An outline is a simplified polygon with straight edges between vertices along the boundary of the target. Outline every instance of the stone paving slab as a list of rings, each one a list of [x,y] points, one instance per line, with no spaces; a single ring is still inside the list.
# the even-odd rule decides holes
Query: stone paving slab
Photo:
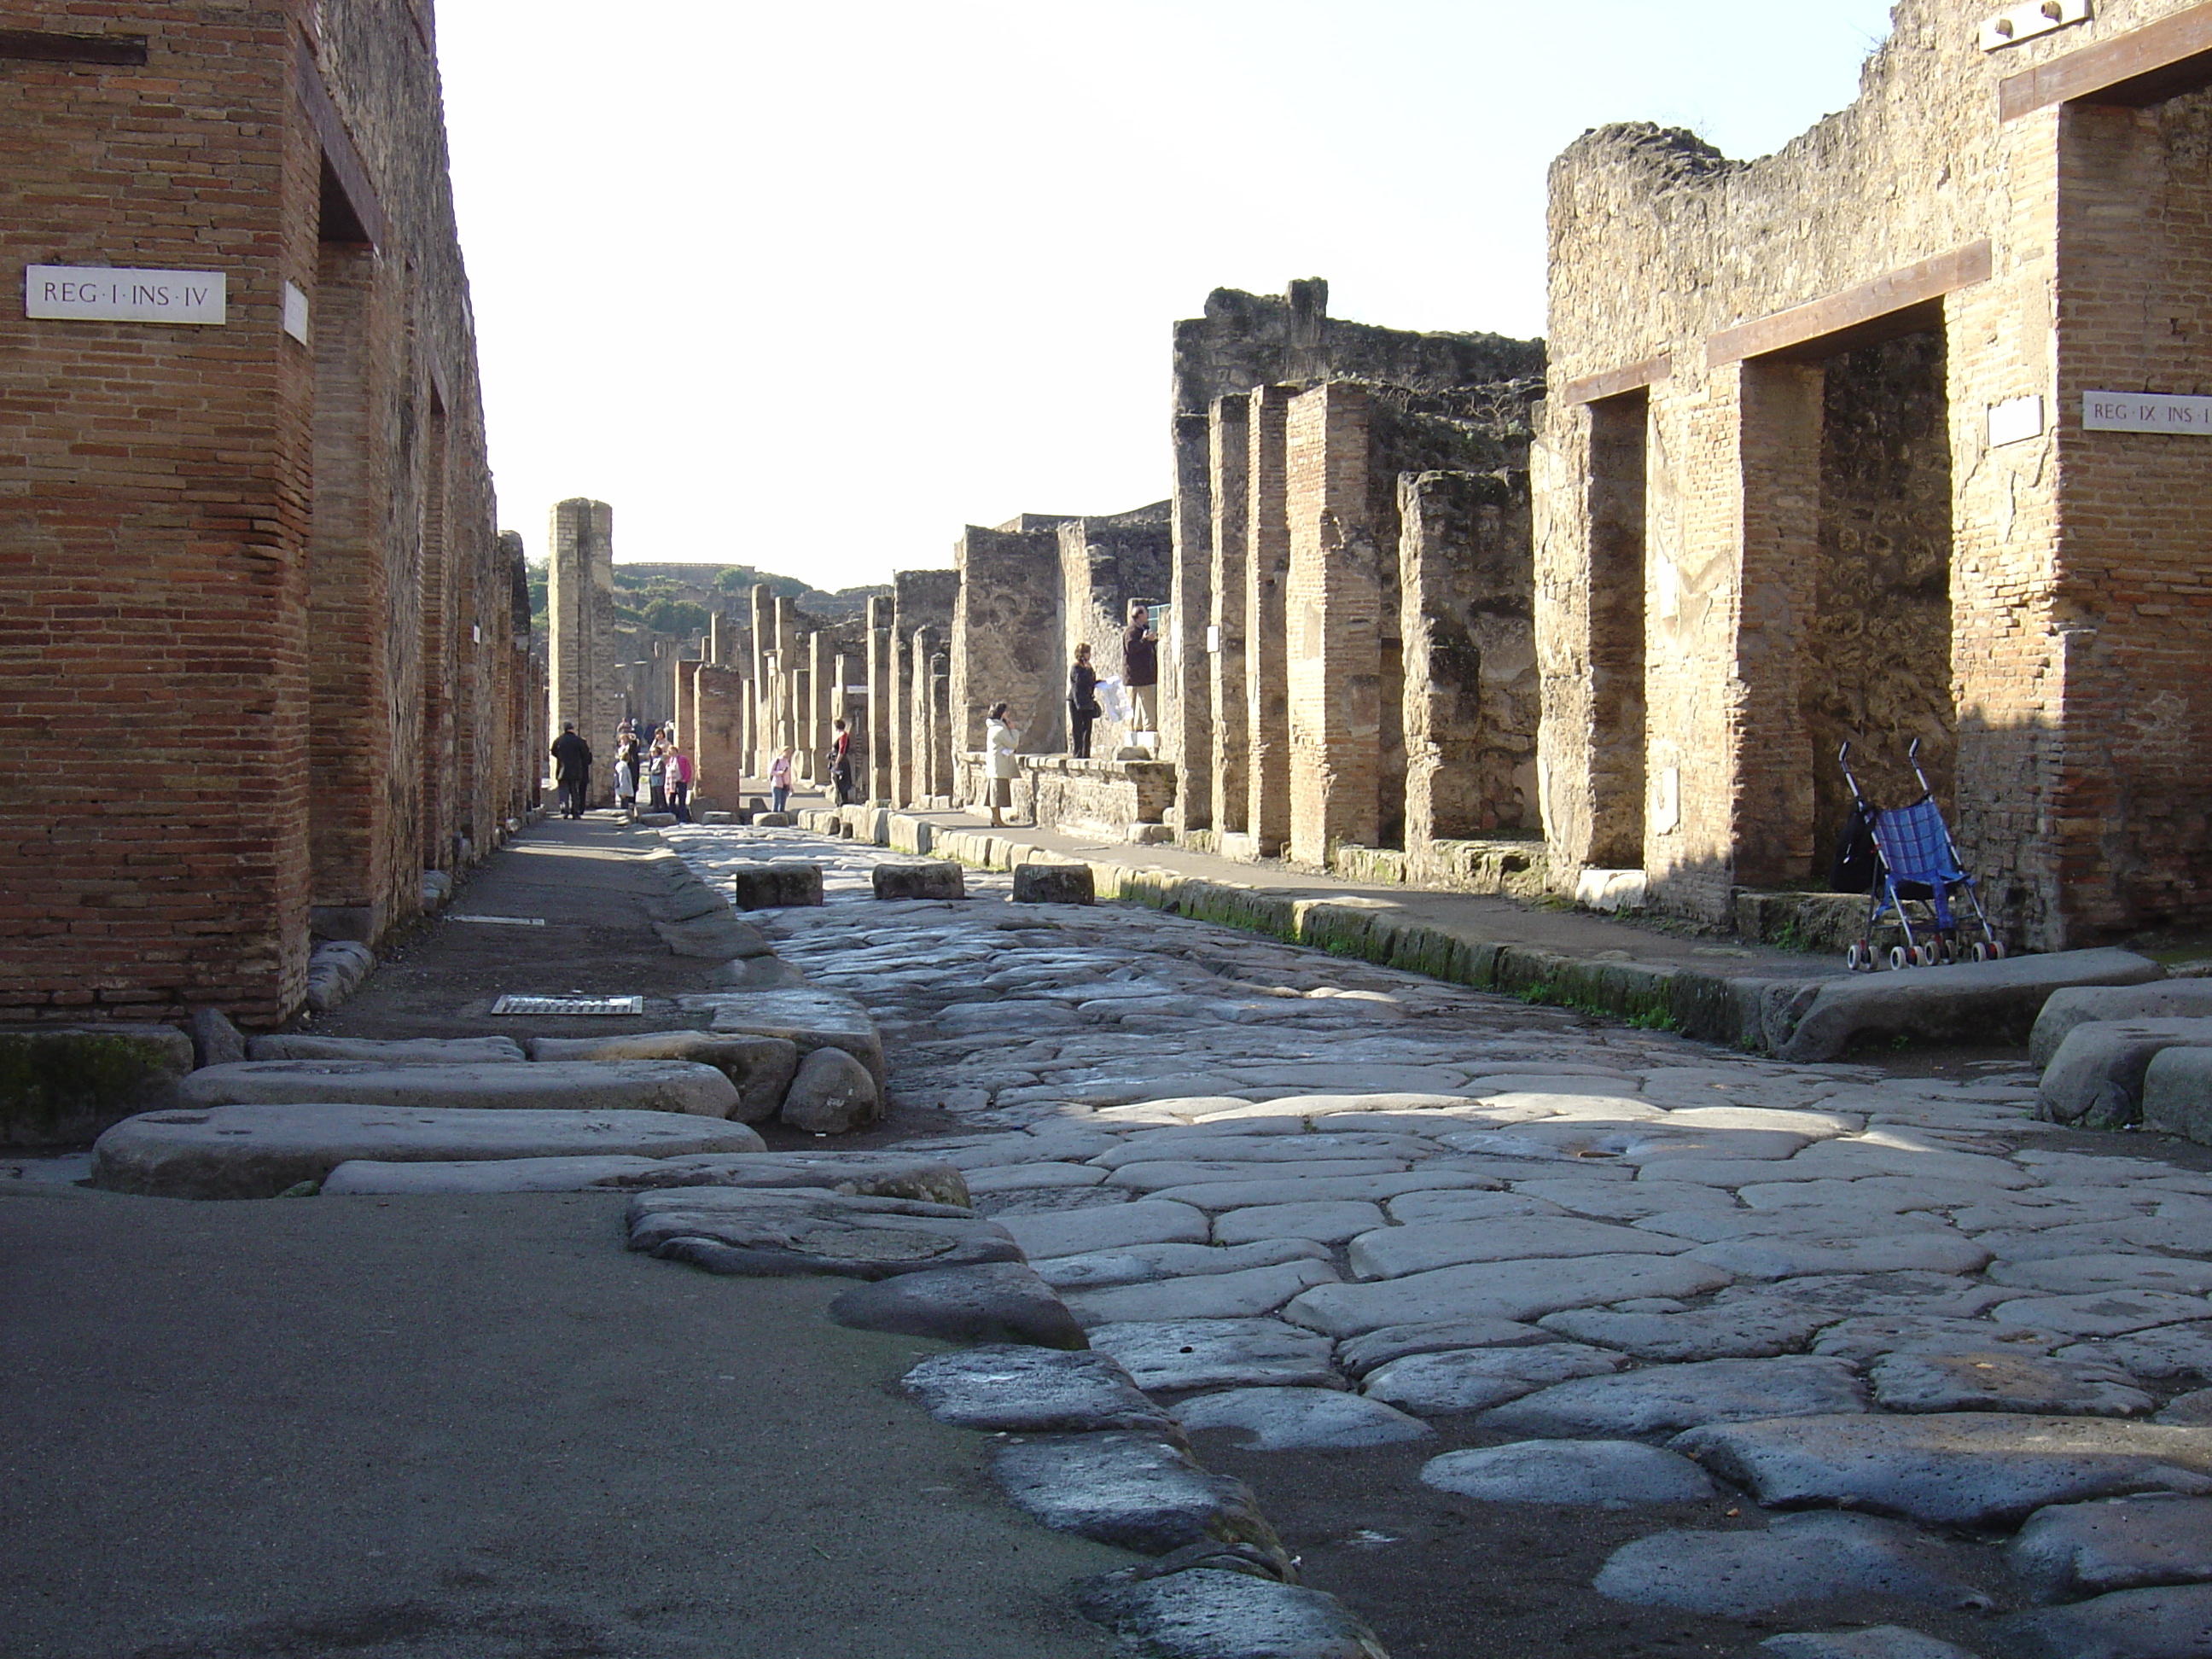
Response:
[[[1962,1579],[1941,1546],[1910,1528],[1868,1515],[1814,1514],[1780,1517],[1765,1530],[1664,1532],[1633,1542],[1613,1553],[1595,1583],[1599,1592],[1618,1601],[1745,1619],[1792,1606],[1814,1604],[1847,1595],[1870,1593],[1948,1608],[1988,1607],[1988,1595]]]
[[[1063,1433],[1115,1430],[1170,1431],[1171,1419],[1138,1389],[1121,1364],[1103,1352],[1060,1351],[1031,1346],[987,1345],[929,1357],[906,1371],[900,1387],[939,1420],[968,1428],[1018,1433]]]
[[[874,1021],[857,999],[831,989],[807,988],[690,994],[677,999],[680,1008],[709,1014],[714,1032],[779,1038],[794,1042],[802,1055],[823,1046],[842,1048],[863,1062],[881,1089],[887,1079],[882,1042]]]
[[[1138,1651],[1158,1659],[1386,1659],[1373,1633],[1332,1595],[1240,1571],[1201,1568],[1157,1578],[1097,1583],[1080,1591],[1078,1601],[1091,1616],[1125,1636]]]
[[[1069,1294],[1069,1306],[1084,1326],[1188,1319],[1248,1318],[1273,1313],[1301,1292],[1340,1279],[1334,1266],[1324,1261],[1301,1259],[1280,1264]]]
[[[965,1208],[968,1194],[960,1172],[944,1164],[893,1152],[754,1153],[629,1157],[534,1158],[460,1162],[396,1163],[359,1160],[340,1164],[322,1184],[325,1194],[624,1190],[700,1186],[814,1188],[840,1194],[916,1199]]]
[[[1162,1391],[1251,1386],[1344,1387],[1332,1363],[1328,1340],[1271,1318],[1136,1322],[1091,1328],[1088,1334],[1093,1348],[1118,1358],[1144,1389]]]
[[[2055,1505],[2034,1512],[2007,1548],[2013,1570],[2033,1587],[2039,1601],[2064,1601],[2125,1589],[2212,1581],[2212,1499],[2154,1495],[2091,1503]]]
[[[1904,1036],[1933,1042],[2026,1041],[2045,1000],[2055,991],[2073,987],[2142,984],[2164,978],[2164,970],[2154,961],[2123,951],[2103,948],[2014,957],[2002,961],[1887,973],[1862,974],[1820,981],[1810,1006],[1775,1052],[1781,1060],[1795,1062],[1826,1061],[1843,1053],[1852,1041],[1870,1036]]]
[[[1047,1527],[1149,1554],[1160,1554],[1200,1541],[1243,1542],[1278,1553],[1281,1547],[1243,1483],[1202,1470],[1182,1448],[1159,1437],[1123,1431],[1009,1442],[996,1450],[989,1468],[992,1478],[1014,1503]]]
[[[576,1062],[388,1065],[373,1060],[297,1060],[243,1062],[200,1068],[179,1085],[180,1104],[200,1108],[241,1105],[297,1105],[322,1103],[437,1109],[621,1111],[657,1111],[725,1119],[741,1103],[738,1089],[714,1066],[668,1060]]]
[[[1064,1291],[1095,1290],[1189,1276],[1231,1273],[1296,1261],[1330,1261],[1332,1255],[1325,1245],[1306,1237],[1272,1239],[1243,1245],[1206,1245],[1175,1243],[1131,1246],[1075,1255],[1033,1259],[1031,1264],[1048,1282]]]
[[[1285,1317],[1339,1339],[1393,1326],[1467,1317],[1526,1321],[1568,1308],[1609,1304],[1639,1297],[1688,1297],[1718,1289],[1734,1281],[1732,1275],[1706,1264],[1659,1255],[1607,1256],[1473,1264],[1372,1283],[1325,1285],[1304,1292],[1286,1306]]]
[[[2212,981],[2179,978],[2129,987],[2066,988],[2052,993],[2038,1017],[2028,1042],[2028,1064],[2039,1072],[2049,1066],[2067,1036],[2075,1026],[2094,1021],[2212,1018]]]
[[[763,1190],[692,1188],[640,1194],[631,1200],[627,1218],[629,1249],[738,1276],[830,1273],[870,1279],[929,1269],[1018,1260],[1018,1249],[1000,1228],[955,1206],[907,1200],[839,1195],[818,1189]]]
[[[1553,1342],[1420,1353],[1394,1359],[1369,1372],[1361,1383],[1362,1393],[1411,1412],[1431,1415],[1483,1410],[1569,1380],[1609,1374],[1627,1363],[1619,1353],[1577,1343]]]
[[[1686,1242],[1616,1225],[1574,1218],[1541,1217],[1492,1221],[1418,1223],[1393,1226],[1360,1236],[1352,1242],[1347,1257],[1353,1273],[1363,1279],[1394,1279],[1468,1263],[1634,1254],[1674,1255],[1690,1249]]]
[[[1886,1625],[1847,1631],[1787,1633],[1770,1638],[1759,1644],[1762,1651],[1778,1656],[1778,1659],[1977,1659],[1975,1656],[1957,1645],[1902,1626]]]
[[[297,1032],[255,1035],[246,1040],[246,1058],[252,1060],[343,1060],[377,1062],[386,1065],[443,1065],[518,1062],[528,1058],[520,1044],[510,1038],[495,1036],[385,1040],[329,1036]]]
[[[2212,1586],[2191,1585],[2116,1592],[2069,1606],[2016,1614],[1998,1622],[1994,1633],[2008,1659],[2195,1659],[2212,1650]]]
[[[1244,1445],[1255,1450],[1352,1449],[1395,1443],[1431,1437],[1435,1431],[1427,1424],[1376,1399],[1322,1388],[1256,1387],[1204,1395],[1176,1407],[1175,1419],[1188,1431],[1242,1431]]]
[[[1666,1434],[1719,1422],[1823,1416],[1865,1409],[1865,1395],[1852,1365],[1820,1356],[1787,1356],[1767,1359],[1717,1360],[1647,1367],[1618,1376],[1590,1376],[1556,1385],[1485,1413],[1483,1426],[1499,1431],[1532,1436],[1635,1437]]]

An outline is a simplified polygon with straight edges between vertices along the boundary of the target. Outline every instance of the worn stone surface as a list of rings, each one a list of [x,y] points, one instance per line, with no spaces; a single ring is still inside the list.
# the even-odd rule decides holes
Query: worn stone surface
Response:
[[[1296,1295],[1315,1285],[1337,1281],[1337,1270],[1328,1261],[1302,1259],[1276,1265],[1070,1294],[1070,1305],[1084,1325],[1252,1316],[1273,1313]]]
[[[2212,1018],[2170,1018],[2085,1022],[2069,1030],[2045,1067],[2039,1090],[2039,1114],[2052,1121],[2103,1129],[2120,1128],[2142,1120],[2146,1073],[2154,1059],[2167,1048],[2212,1047]]]
[[[246,1036],[222,1009],[203,1005],[193,1009],[185,1026],[192,1040],[195,1066],[236,1062],[249,1058]]]
[[[830,1316],[840,1325],[954,1342],[1018,1343],[1059,1350],[1080,1350],[1087,1346],[1080,1328],[1060,1298],[1024,1263],[993,1262],[979,1265],[918,1271],[864,1285],[844,1293],[830,1305]]]
[[[762,863],[732,872],[732,902],[736,910],[749,911],[785,908],[819,906],[824,902],[822,871],[818,865],[788,862]]]
[[[537,1038],[529,1042],[530,1058],[538,1061],[641,1060],[677,1060],[712,1066],[723,1073],[738,1090],[739,1102],[728,1115],[738,1121],[757,1123],[775,1115],[798,1069],[799,1053],[796,1044],[780,1037],[677,1030],[598,1038]]]
[[[1090,1616],[1127,1637],[1139,1651],[1164,1659],[1388,1659],[1373,1633],[1331,1595],[1242,1572],[1203,1568],[1141,1581],[1094,1583],[1078,1591],[1079,1604]]]
[[[2049,1066],[2066,1036],[2075,1026],[2091,1022],[2202,1018],[2212,1018],[2212,982],[2201,979],[2172,979],[2130,987],[2067,988],[2052,993],[2039,1014],[2029,1041],[2029,1064],[2039,1071]]]
[[[2064,1607],[2015,1614],[1997,1622],[1992,1633],[2007,1659],[2197,1659],[2212,1650],[2212,1586],[2197,1584],[2118,1591]]]
[[[1417,1354],[1395,1359],[1370,1372],[1360,1385],[1366,1395],[1419,1413],[1431,1414],[1481,1410],[1568,1380],[1610,1374],[1626,1363],[1621,1355],[1577,1343],[1553,1342],[1519,1346],[1497,1347]]]
[[[1159,1554],[1205,1540],[1250,1543],[1267,1550],[1280,1547],[1243,1483],[1202,1471],[1184,1452],[1164,1439],[1146,1434],[1111,1431],[1009,1443],[998,1449],[990,1465],[991,1476],[1014,1503],[1047,1526],[1149,1554]]]
[[[1142,1388],[1163,1391],[1261,1386],[1342,1388],[1342,1381],[1332,1364],[1328,1341],[1273,1319],[1220,1319],[1139,1322],[1091,1327],[1088,1334],[1092,1348],[1118,1358]]]
[[[1337,1359],[1350,1376],[1361,1376],[1405,1356],[1480,1347],[1524,1346],[1559,1340],[1553,1332],[1528,1324],[1498,1319],[1473,1319],[1431,1322],[1384,1328],[1346,1340],[1337,1346]]]
[[[1240,1389],[1187,1401],[1175,1409],[1175,1419],[1188,1431],[1242,1431],[1243,1444],[1258,1450],[1340,1449],[1390,1444],[1428,1437],[1434,1431],[1422,1421],[1375,1399],[1328,1389],[1276,1386]]]
[[[1231,1246],[1166,1243],[1130,1246],[1073,1255],[1032,1260],[1031,1264],[1048,1282],[1066,1291],[1104,1288],[1172,1278],[1234,1272],[1297,1260],[1329,1261],[1328,1248],[1310,1239],[1297,1238]]]
[[[2067,1601],[2123,1589],[2212,1581],[2212,1499],[2149,1496],[2048,1507],[2031,1515],[2007,1550],[2013,1571],[2033,1587],[2041,1601]]]
[[[1648,1367],[1618,1376],[1589,1377],[1562,1383],[1494,1410],[1483,1419],[1485,1426],[1508,1432],[1537,1435],[1644,1436],[1676,1431],[1701,1424],[1819,1415],[1863,1409],[1864,1395],[1853,1368],[1843,1361],[1813,1356],[1789,1356],[1770,1359],[1722,1360]]]
[[[1666,1532],[1638,1540],[1614,1553],[1595,1580],[1596,1589],[1614,1600],[1735,1618],[1853,1595],[1875,1594],[1946,1607],[1987,1607],[1988,1596],[1957,1576],[1956,1568],[1936,1541],[1903,1524],[1868,1516],[1817,1513],[1781,1517],[1763,1530]]]
[[[841,1134],[864,1127],[881,1116],[882,1103],[875,1079],[861,1061],[840,1048],[820,1048],[807,1054],[800,1062],[779,1112],[780,1121],[791,1128],[817,1134]]]
[[[1124,1205],[1062,1213],[1009,1216],[1004,1223],[1030,1257],[1040,1259],[1081,1255],[1131,1246],[1176,1243],[1202,1245],[1210,1235],[1210,1225],[1203,1212],[1182,1204],[1142,1200]]]
[[[952,1206],[908,1200],[837,1195],[818,1189],[769,1190],[695,1188],[641,1194],[629,1202],[629,1248],[726,1274],[756,1276],[823,1273],[872,1279],[919,1271],[1018,1260],[1018,1249],[1001,1229]]]
[[[2130,1385],[2126,1372],[2112,1365],[1992,1350],[1968,1351],[1954,1353],[1893,1353],[1877,1363],[1869,1372],[1876,1401],[1883,1410],[1897,1412],[1952,1412],[1983,1410],[2128,1417],[2150,1411],[2155,1403],[2152,1397]]]
[[[1921,1041],[1987,1042],[2001,1032],[2025,1040],[2049,994],[2072,986],[2137,985],[2163,978],[2165,971],[2154,962],[2124,951],[2106,949],[2063,951],[1896,974],[1861,975],[1822,981],[1809,1007],[1776,1053],[1786,1062],[1830,1060],[1862,1037],[1905,1036]]]
[[[246,1040],[246,1054],[237,1058],[258,1060],[353,1060],[380,1063],[386,1066],[415,1065],[449,1066],[522,1061],[530,1057],[519,1042],[502,1036],[385,1040],[329,1036],[301,1032],[258,1034]],[[546,1059],[623,1058],[682,1058],[685,1056],[649,1055],[619,1056],[545,1054]]]
[[[871,872],[872,890],[875,898],[884,901],[930,901],[960,900],[967,897],[963,867],[948,860],[929,860],[918,861],[875,864]]]
[[[160,1110],[180,1101],[179,1083],[195,1066],[195,1047],[191,1036],[170,1025],[105,1025],[0,1030],[0,1146],[39,1146],[82,1142],[136,1115]]]
[[[241,1105],[152,1113],[126,1121],[105,1133],[94,1145],[91,1178],[94,1185],[118,1192],[183,1198],[270,1197],[303,1182],[319,1182],[340,1165],[358,1158],[380,1164],[621,1156],[662,1157],[696,1153],[755,1153],[763,1147],[757,1134],[747,1126],[670,1113],[448,1109],[323,1103],[307,1105]]]
[[[1352,1240],[1347,1257],[1354,1274],[1364,1279],[1392,1279],[1469,1262],[1621,1255],[1625,1252],[1658,1255],[1679,1253],[1689,1248],[1686,1242],[1615,1224],[1563,1218],[1534,1217],[1486,1222],[1420,1223],[1383,1229]]]
[[[2195,1048],[2168,1048],[2152,1060],[2144,1074],[2143,1120],[2145,1127],[2160,1133],[2178,1135],[2200,1144],[2212,1144],[2212,1054]]]
[[[737,1088],[714,1066],[678,1060],[388,1065],[370,1060],[258,1060],[205,1068],[191,1073],[179,1086],[179,1104],[194,1108],[255,1104],[289,1105],[325,1103],[443,1109],[622,1111],[659,1111],[723,1119],[740,1103]]]
[[[885,1076],[881,1036],[866,1010],[855,998],[830,989],[770,989],[750,992],[705,994],[680,999],[685,1007],[711,1012],[713,1031],[718,1034],[743,1034],[793,1041],[802,1055],[824,1047],[842,1048],[866,1065],[881,1088]]]
[[[1324,1243],[1341,1243],[1385,1224],[1381,1209],[1371,1202],[1355,1200],[1329,1201],[1254,1206],[1226,1212],[1214,1220],[1214,1238],[1225,1246],[1300,1237]]]
[[[1013,871],[1013,901],[1018,903],[1091,905],[1095,900],[1094,878],[1088,866],[1033,863],[1018,864]]]
[[[1479,1501],[1616,1506],[1693,1502],[1711,1496],[1714,1486],[1698,1466],[1678,1454],[1632,1441],[1534,1440],[1447,1453],[1425,1465],[1419,1477],[1425,1484]]]
[[[940,1420],[964,1427],[1018,1433],[1087,1432],[1105,1430],[1166,1431],[1171,1419],[1139,1389],[1122,1364],[1108,1354],[1023,1345],[997,1344],[963,1349],[925,1358],[904,1374],[900,1387]]]
[[[1597,1343],[1649,1361],[1692,1361],[1771,1357],[1802,1349],[1818,1331],[1836,1322],[1833,1311],[1771,1298],[1718,1303],[1705,1309],[1670,1313],[1627,1313],[1600,1309],[1577,1309],[1546,1316],[1539,1323],[1545,1328],[1580,1341]]]
[[[2157,1490],[2212,1492],[2212,1430],[2070,1418],[1980,1413],[1913,1416],[1838,1416],[1711,1425],[1688,1431],[1674,1443],[1676,1447],[1769,1505],[1843,1504],[1939,1525],[1996,1526],[2014,1522],[2045,1505]]]
[[[350,1162],[339,1165],[323,1182],[325,1194],[459,1194],[518,1191],[640,1190],[699,1186],[819,1189],[842,1195],[907,1198],[965,1208],[968,1196],[961,1172],[945,1164],[891,1153],[773,1153],[757,1152],[655,1157],[617,1156],[545,1157],[456,1162]]]
[[[1760,1644],[1761,1650],[1785,1659],[1975,1659],[1975,1656],[1956,1645],[1901,1626],[1887,1625],[1855,1630],[1817,1632],[1792,1632],[1769,1638]]]
[[[1468,1317],[1525,1321],[1567,1308],[1608,1304],[1640,1297],[1686,1297],[1723,1287],[1733,1277],[1721,1269],[1676,1257],[1616,1255],[1475,1264],[1438,1270],[1377,1283],[1325,1285],[1304,1293],[1289,1305],[1285,1317],[1340,1338],[1392,1326]]]

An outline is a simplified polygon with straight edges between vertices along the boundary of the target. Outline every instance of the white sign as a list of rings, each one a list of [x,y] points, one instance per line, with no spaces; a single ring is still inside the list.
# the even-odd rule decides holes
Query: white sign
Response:
[[[302,344],[309,343],[309,301],[306,292],[289,280],[283,283],[282,324],[284,332]]]
[[[224,273],[99,267],[87,268],[30,265],[25,272],[26,316],[31,318],[222,325],[227,322],[227,280]]]
[[[2212,397],[2166,395],[2152,393],[2091,391],[2084,393],[2082,425],[2086,430],[2138,431],[2212,435]]]
[[[2040,437],[2045,430],[2044,403],[2039,394],[2014,398],[1987,409],[1989,446],[1993,448]]]

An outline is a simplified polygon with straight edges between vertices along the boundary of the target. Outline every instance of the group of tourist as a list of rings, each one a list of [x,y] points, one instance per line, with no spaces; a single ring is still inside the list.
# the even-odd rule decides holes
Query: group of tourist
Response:
[[[1132,603],[1122,642],[1123,672],[1120,684],[1128,697],[1127,719],[1132,733],[1157,731],[1158,638],[1147,602]],[[987,803],[994,827],[1004,827],[1004,814],[1012,805],[1012,784],[1019,775],[1017,747],[1020,734],[1007,722],[1008,704],[1000,701],[988,708],[986,729]],[[1075,759],[1090,759],[1093,725],[1107,713],[1100,697],[1101,682],[1088,641],[1076,644],[1068,678],[1069,755]]]
[[[614,735],[614,791],[617,806],[627,821],[636,818],[640,794],[646,795],[648,811],[672,813],[679,822],[690,823],[690,795],[696,772],[690,757],[684,751],[672,723],[655,726],[648,745],[640,736],[636,721],[625,718]],[[589,776],[595,752],[572,722],[564,722],[562,735],[550,744],[560,817],[580,819],[590,800]]]

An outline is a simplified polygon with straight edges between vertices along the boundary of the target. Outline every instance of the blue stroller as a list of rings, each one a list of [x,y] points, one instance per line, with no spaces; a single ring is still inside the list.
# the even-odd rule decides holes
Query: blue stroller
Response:
[[[1875,928],[1893,918],[1903,940],[1887,950],[1887,964],[1893,969],[2003,958],[2005,949],[1987,922],[1972,877],[1964,870],[1942,814],[1917,763],[1918,738],[1907,751],[1922,796],[1911,806],[1892,810],[1876,810],[1866,800],[1848,766],[1849,743],[1840,748],[1838,760],[1853,794],[1854,813],[1838,860],[1838,872],[1853,871],[1851,884],[1838,890],[1865,890],[1870,897],[1863,937],[1848,947],[1847,962],[1851,971],[1873,970],[1881,965],[1874,941]],[[1908,904],[1925,912],[1917,927]],[[1964,918],[1954,909],[1963,898]],[[1962,932],[1980,937],[1961,940]]]

